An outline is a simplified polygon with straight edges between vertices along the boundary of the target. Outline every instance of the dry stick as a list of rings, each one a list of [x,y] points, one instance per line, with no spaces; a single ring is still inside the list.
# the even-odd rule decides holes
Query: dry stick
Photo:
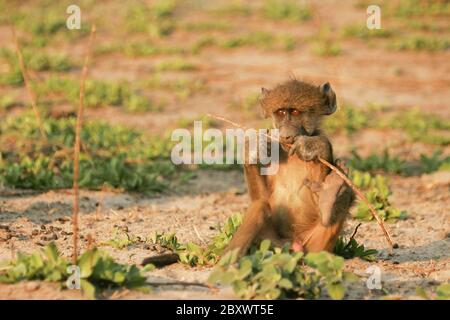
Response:
[[[345,251],[351,244],[351,240],[354,239],[355,236],[358,230],[358,229],[362,224],[363,223],[359,223],[355,228],[352,235],[351,236],[347,244],[344,248]]]
[[[318,160],[323,164],[328,167],[341,177],[352,190],[359,196],[362,201],[366,203],[373,217],[375,218],[382,230],[391,249],[393,247],[393,243],[391,237],[384,224],[384,223],[372,205],[368,200],[361,190],[356,186],[354,184],[346,175],[333,165],[327,161],[319,157]],[[242,129],[246,130],[247,128],[227,119],[223,117],[210,114],[206,114],[210,117],[226,122],[235,126]],[[280,140],[267,134],[262,134],[269,138],[278,141],[279,143],[283,143]],[[288,143],[286,146],[290,146]]]
[[[72,219],[73,235],[73,252],[72,259],[74,265],[77,265],[78,253],[78,223],[79,201],[79,187],[78,183],[79,173],[79,161],[80,143],[81,145],[80,136],[81,132],[84,107],[85,84],[88,72],[88,66],[96,31],[95,24],[92,27],[83,67],[80,85],[79,102],[77,115],[76,132],[74,148],[74,164],[73,187],[73,191],[74,199]]]
[[[24,61],[23,56],[20,49],[20,45],[17,37],[15,29],[13,25],[11,25],[11,31],[15,47],[19,62],[19,65],[24,82],[29,99],[34,113],[37,120],[40,132],[45,141],[47,140],[47,136],[44,130],[43,124],[40,115],[39,111],[37,108],[36,100],[36,96],[30,85],[29,79],[26,67]]]

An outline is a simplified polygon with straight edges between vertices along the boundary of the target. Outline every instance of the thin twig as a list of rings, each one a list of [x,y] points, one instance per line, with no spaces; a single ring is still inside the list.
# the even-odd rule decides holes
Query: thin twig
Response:
[[[385,236],[391,249],[393,247],[393,243],[390,235],[386,228],[384,223],[382,219],[381,219],[373,206],[369,201],[362,191],[342,172],[333,165],[324,159],[318,157],[318,160],[331,169],[337,174],[345,181],[347,185],[351,187],[353,191],[357,194],[362,201],[366,203],[372,215],[376,220],[380,226]]]
[[[26,67],[24,61],[19,42],[16,33],[15,29],[13,25],[11,25],[11,31],[16,51],[18,57],[19,65],[24,82],[29,99],[39,127],[40,133],[45,141],[47,140],[47,136],[45,132],[39,111],[37,107],[36,99],[36,95],[31,87]]]
[[[95,37],[96,29],[95,24],[92,27],[83,67],[80,85],[79,102],[77,116],[76,131],[74,149],[74,164],[73,187],[74,201],[72,218],[73,236],[73,256],[72,254],[73,264],[77,264],[78,254],[78,223],[79,201],[79,186],[78,182],[79,174],[79,163],[80,143],[81,145],[80,137],[82,125],[84,106],[85,84],[88,72],[88,66]]]
[[[206,243],[204,239],[202,238],[195,225],[193,225],[193,228],[196,234],[198,239],[204,244]]]
[[[347,244],[344,248],[345,251],[349,246],[350,246],[352,238],[353,240],[355,236],[358,230],[358,229],[362,224],[363,223],[359,223],[355,228],[352,235],[351,236]]]
[[[346,183],[359,197],[362,201],[366,203],[372,215],[376,220],[381,228],[391,249],[393,247],[393,243],[391,237],[384,224],[384,223],[374,208],[360,189],[356,186],[353,183],[345,174],[329,162],[322,158],[317,158],[321,163],[328,167],[341,177]],[[210,114],[206,114],[210,117],[226,122],[235,126],[242,129],[246,130],[247,128],[227,119],[223,117]],[[264,136],[282,143],[280,140],[267,134],[263,133]],[[289,144],[285,144],[286,146],[290,146]]]

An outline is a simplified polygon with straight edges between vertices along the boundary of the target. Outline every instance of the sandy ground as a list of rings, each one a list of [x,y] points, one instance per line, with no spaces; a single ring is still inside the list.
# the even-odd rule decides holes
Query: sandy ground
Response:
[[[243,48],[226,51],[214,48],[204,50],[200,55],[188,59],[201,66],[198,71],[166,73],[167,78],[180,76],[204,81],[208,89],[181,101],[170,97],[167,106],[159,113],[131,114],[112,108],[85,111],[88,118],[101,118],[114,123],[123,123],[153,134],[163,133],[180,118],[194,119],[212,111],[238,121],[246,121],[249,126],[262,124],[257,117],[232,106],[253,91],[258,93],[260,86],[271,87],[293,75],[298,78],[319,83],[330,80],[341,102],[349,102],[360,108],[368,102],[387,105],[395,110],[417,107],[444,117],[450,117],[450,108],[446,104],[450,97],[450,54],[446,52],[437,53],[395,52],[376,46],[369,47],[359,40],[344,40],[342,56],[324,58],[315,56],[305,42],[291,52]],[[408,218],[388,226],[399,248],[389,251],[378,225],[372,222],[363,223],[355,239],[367,247],[379,250],[377,262],[371,263],[355,259],[346,261],[346,268],[363,277],[346,292],[349,299],[373,299],[389,294],[393,297],[406,298],[414,297],[416,285],[428,290],[450,279],[450,176],[448,171],[417,177],[391,177],[392,203],[409,214]],[[131,234],[145,238],[157,231],[175,231],[181,241],[208,242],[217,232],[217,225],[235,212],[244,212],[249,203],[242,173],[237,171],[223,171],[201,170],[196,177],[173,192],[153,197],[116,192],[82,191],[80,224],[82,248],[86,247],[86,239],[89,233],[97,244],[110,240],[115,227],[126,229]],[[18,251],[31,252],[54,240],[65,256],[71,253],[70,219],[72,204],[71,190],[39,192],[5,189],[0,190],[0,259],[9,258]],[[331,136],[337,156],[347,155],[351,145],[362,154],[392,146],[397,153],[415,156],[423,152],[430,154],[434,148],[420,143],[405,143],[406,137],[401,133],[393,131],[363,130],[352,138],[342,135]],[[148,77],[160,57],[122,58],[111,55],[92,60],[91,78],[127,79],[132,80]],[[159,285],[149,294],[124,290],[117,292],[106,293],[106,297],[129,299],[226,299],[234,297],[229,289],[211,291],[204,287]],[[79,291],[61,289],[57,284],[29,282],[12,285],[0,284],[0,299],[77,299],[82,297]],[[173,265],[148,274],[150,282],[164,283],[176,280],[202,282],[207,278],[210,269]],[[339,13],[345,14],[347,23],[364,17],[364,12],[354,6],[352,1],[347,1],[334,13],[325,6],[316,6],[321,18],[334,26],[339,26]],[[118,261],[139,264],[143,258],[155,254],[144,242],[120,250],[105,246]],[[268,30],[284,27],[293,34],[309,35],[317,29],[317,20],[300,25],[266,22],[261,27]],[[384,290],[368,290],[365,284],[366,270],[371,264],[381,267]],[[235,25],[258,26],[261,20],[236,17],[232,20]],[[190,34],[174,34],[173,42],[190,43]],[[350,235],[358,222],[350,219],[345,228],[345,235]],[[11,43],[7,30],[1,27],[0,38],[7,43]],[[78,53],[86,43],[82,42],[73,45],[72,55]],[[98,42],[107,41],[110,35],[98,31]],[[17,93],[25,99],[24,90]],[[159,94],[149,90],[150,96]],[[201,15],[189,19],[202,19]],[[448,147],[442,150],[449,153]]]

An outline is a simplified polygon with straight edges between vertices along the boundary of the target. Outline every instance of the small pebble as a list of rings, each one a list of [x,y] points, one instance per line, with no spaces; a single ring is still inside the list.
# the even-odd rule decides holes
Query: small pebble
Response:
[[[27,291],[34,291],[40,288],[40,284],[37,282],[30,282],[26,284],[26,287],[25,287]]]

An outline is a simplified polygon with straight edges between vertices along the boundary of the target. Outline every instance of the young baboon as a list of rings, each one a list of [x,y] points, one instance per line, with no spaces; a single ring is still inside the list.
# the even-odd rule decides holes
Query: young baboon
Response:
[[[239,249],[239,256],[244,255],[255,240],[270,239],[275,245],[280,246],[288,242],[292,244],[292,250],[311,252],[324,250],[332,251],[354,198],[354,193],[337,174],[316,160],[319,157],[333,163],[332,147],[326,136],[320,131],[319,126],[322,117],[334,113],[336,109],[336,96],[329,83],[317,86],[296,80],[290,80],[270,90],[262,89],[261,105],[264,116],[272,118],[274,127],[278,129],[281,146],[277,173],[273,175],[260,175],[260,164],[244,163],[244,170],[251,202],[242,224],[237,230],[225,251]],[[347,171],[339,160],[335,165],[345,172]]]

